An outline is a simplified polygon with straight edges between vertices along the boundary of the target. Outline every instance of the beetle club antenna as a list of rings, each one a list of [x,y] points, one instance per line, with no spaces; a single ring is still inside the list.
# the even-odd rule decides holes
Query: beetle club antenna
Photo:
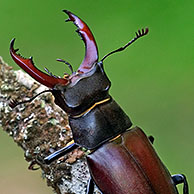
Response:
[[[35,98],[44,93],[48,92],[52,92],[52,90],[46,90],[44,91],[43,91],[34,96],[28,100],[18,102],[16,99],[11,99],[9,103],[9,105],[11,108],[15,108],[17,106],[21,104],[32,102]]]
[[[113,51],[112,51],[106,55],[101,59],[101,63],[102,62],[109,56],[117,52],[123,51],[124,50],[130,45],[138,39],[143,36],[147,34],[148,34],[149,30],[148,28],[145,28],[145,31],[143,28],[141,32],[139,29],[137,33],[136,31],[136,37],[134,38],[130,41],[124,46],[117,49]]]
[[[57,61],[65,63],[69,68],[72,74],[73,74],[73,69],[72,65],[68,62],[62,59],[57,59]]]

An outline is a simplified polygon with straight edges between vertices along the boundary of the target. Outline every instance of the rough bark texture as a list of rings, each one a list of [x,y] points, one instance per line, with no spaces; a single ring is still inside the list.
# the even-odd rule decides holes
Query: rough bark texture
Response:
[[[6,131],[13,139],[24,151],[25,158],[29,163],[29,169],[35,169],[37,165],[41,168],[43,176],[47,179],[48,186],[52,186],[54,190],[57,194],[86,194],[86,186],[89,176],[88,167],[87,169],[86,161],[84,157],[85,153],[83,150],[77,149],[65,156],[54,162],[50,165],[46,165],[43,160],[44,157],[65,146],[68,142],[72,140],[72,134],[67,120],[67,116],[64,111],[63,111],[53,103],[53,98],[51,94],[47,93],[40,96],[30,103],[20,105],[13,109],[8,106],[10,99],[17,99],[18,101],[25,100],[46,89],[45,87],[41,86],[20,70],[19,71],[15,71],[0,58],[0,125],[4,131]],[[96,189],[95,193],[99,193]]]

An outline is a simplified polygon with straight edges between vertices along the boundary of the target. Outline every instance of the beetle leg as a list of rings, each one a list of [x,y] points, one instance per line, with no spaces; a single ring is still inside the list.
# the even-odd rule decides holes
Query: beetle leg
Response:
[[[153,145],[154,142],[154,138],[151,134],[149,137],[148,135],[148,138]]]
[[[177,185],[183,183],[183,194],[189,194],[189,192],[188,183],[185,175],[181,174],[175,174],[177,175],[172,175],[172,178],[175,185]]]
[[[148,28],[145,28],[145,31],[143,28],[141,32],[139,29],[137,33],[136,31],[136,37],[134,38],[130,41],[124,46],[117,49],[113,51],[112,51],[103,57],[100,62],[103,62],[104,59],[108,57],[108,56],[117,52],[123,51],[124,50],[130,45],[138,39],[143,36],[147,34],[148,34],[149,31]]]
[[[93,194],[94,190],[94,182],[91,176],[88,181],[87,187],[87,191],[86,194]]]
[[[75,149],[79,147],[77,144],[73,143],[69,145],[68,145],[61,149],[51,154],[45,158],[44,159],[45,163],[48,164],[49,164],[55,160],[56,160],[61,157]]]
[[[91,176],[90,177],[87,184],[87,189],[86,194],[93,194],[94,192],[94,187],[95,183]],[[98,192],[101,194],[103,194],[100,190],[98,186],[96,184],[97,189],[98,187]]]
[[[92,68],[93,64],[97,62],[98,60],[98,51],[96,43],[93,35],[86,23],[83,21],[78,17],[69,11],[67,10],[62,10],[70,17],[65,21],[71,21],[78,27],[77,31],[81,37],[84,42],[86,51],[84,59],[81,64],[78,70],[78,72],[82,72],[83,73],[87,72]]]

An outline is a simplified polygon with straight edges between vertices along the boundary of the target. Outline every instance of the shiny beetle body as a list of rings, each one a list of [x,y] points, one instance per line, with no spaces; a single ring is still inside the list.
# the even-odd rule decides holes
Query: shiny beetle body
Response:
[[[105,73],[103,68],[102,63],[95,63],[91,72],[79,78],[75,84],[71,84],[67,87],[56,86],[58,92],[52,94],[55,96],[55,103],[68,113],[69,117],[69,123],[71,127],[73,134],[73,138],[76,143],[88,149],[93,149],[97,147],[107,141],[111,139],[130,128],[132,124],[130,120],[117,103],[113,100],[109,94],[110,82]],[[95,106],[96,103],[101,103]]]
[[[14,47],[14,43],[15,39],[12,40],[10,47],[10,53],[14,61],[23,69],[35,79],[42,84],[50,88],[48,91],[52,93],[55,98],[55,103],[68,114],[70,124],[73,134],[74,143],[70,144],[45,158],[45,162],[49,164],[54,160],[78,147],[83,147],[87,149],[91,152],[87,157],[88,166],[91,174],[91,178],[88,183],[87,194],[92,194],[94,191],[94,182],[104,194],[178,194],[176,187],[177,184],[184,183],[183,193],[188,194],[188,186],[185,176],[181,174],[171,176],[157,155],[152,146],[153,141],[153,137],[147,138],[143,131],[137,127],[130,129],[132,124],[129,118],[109,94],[109,90],[111,83],[104,71],[103,66],[103,62],[105,58],[112,54],[123,50],[135,41],[148,33],[148,28],[139,30],[134,38],[124,46],[111,52],[98,61],[98,52],[95,40],[88,26],[80,18],[65,9],[64,11],[69,17],[66,21],[71,21],[78,27],[77,31],[82,38],[85,44],[86,50],[85,58],[76,72],[73,72],[72,67],[69,63],[59,58],[58,61],[66,63],[72,71],[71,75],[65,74],[64,78],[60,78],[55,76],[46,69],[48,75],[36,68],[31,58],[27,59],[18,54]],[[10,106],[13,108],[19,104],[33,100],[36,96],[30,100],[21,102],[14,100],[10,101]]]
[[[95,182],[101,190],[103,194],[132,194],[136,193],[141,194],[176,194],[178,193],[174,185],[171,177],[169,173],[160,160],[153,148],[149,140],[145,135],[141,129],[136,127],[121,135],[121,137],[114,141],[103,145],[87,157],[88,165],[93,178]]]

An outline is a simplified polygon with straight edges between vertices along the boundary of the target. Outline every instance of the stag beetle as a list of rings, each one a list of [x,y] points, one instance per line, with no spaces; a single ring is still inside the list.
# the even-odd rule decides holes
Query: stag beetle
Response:
[[[14,49],[14,43],[15,39],[12,40],[10,46],[10,53],[12,58],[19,66],[40,83],[50,88],[50,89],[43,92],[51,92],[55,99],[55,103],[68,114],[69,121],[73,134],[74,142],[61,149],[45,158],[45,162],[48,164],[78,147],[83,147],[91,151],[87,156],[87,162],[91,175],[87,189],[87,194],[92,194],[94,191],[94,182],[103,194],[178,194],[176,186],[178,184],[183,183],[183,194],[189,194],[188,187],[186,178],[183,174],[179,174],[171,176],[157,155],[152,146],[153,141],[153,137],[147,137],[141,129],[137,127],[130,129],[132,124],[129,118],[109,94],[111,83],[104,71],[103,66],[103,62],[108,56],[126,49],[127,47],[138,39],[148,34],[148,28],[140,30],[137,32],[135,37],[124,46],[111,52],[106,55],[98,62],[98,49],[93,35],[86,23],[69,11],[63,10],[68,16],[67,21],[71,21],[79,28],[76,30],[84,42],[86,50],[85,57],[78,70],[74,72],[72,66],[64,60],[58,58],[58,61],[66,63],[72,71],[72,75],[65,74],[64,78],[56,77],[46,69],[47,73],[41,71],[35,67],[32,58],[27,59],[16,53],[19,49]],[[9,105],[13,108],[19,104],[32,101],[37,95],[29,100],[20,102],[12,100]]]

